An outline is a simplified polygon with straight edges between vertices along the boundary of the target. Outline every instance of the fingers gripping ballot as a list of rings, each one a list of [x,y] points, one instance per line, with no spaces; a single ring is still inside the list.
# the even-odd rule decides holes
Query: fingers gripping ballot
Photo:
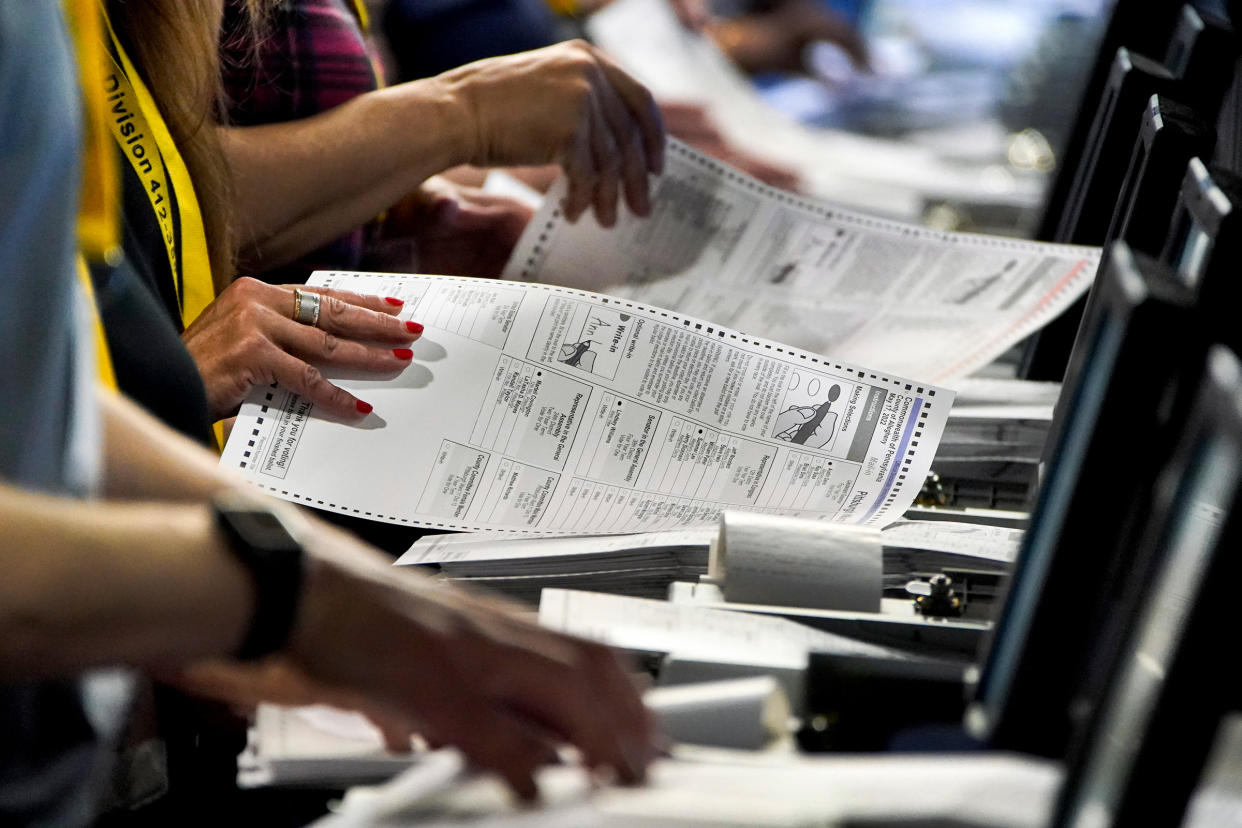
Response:
[[[587,767],[611,770],[621,782],[634,783],[644,780],[646,767],[654,757],[653,722],[615,654],[602,646],[574,641],[569,656],[552,660],[539,671],[513,670],[503,676],[493,694],[504,700],[512,715],[534,724],[560,741],[576,745]]]
[[[472,125],[476,146],[468,162],[482,167],[559,163],[566,172],[569,186],[563,209],[571,221],[592,207],[603,225],[615,223],[618,198],[623,195],[631,211],[645,216],[650,210],[648,175],[663,170],[664,125],[651,93],[596,48],[579,40],[521,54],[475,62],[437,78],[463,106],[465,120]],[[515,109],[511,101],[521,99],[523,106]]]
[[[545,641],[507,631],[503,642],[464,650],[480,654],[478,659],[457,654],[458,668],[440,675],[449,679],[435,694],[434,712],[420,712],[419,720],[434,743],[456,745],[476,764],[500,774],[520,797],[530,800],[535,794],[533,775],[537,767],[554,759],[558,745],[571,744],[580,751],[584,764],[628,784],[641,782],[654,755],[654,724],[615,654],[600,646],[538,631]]]
[[[664,161],[664,126],[659,109],[649,92],[630,77],[606,55],[597,50],[593,53],[598,63],[601,111],[611,140],[606,144],[612,158],[605,165],[619,181],[630,209],[638,215],[645,216],[650,213],[648,174],[662,172]],[[595,212],[604,226],[611,226],[615,220],[615,211],[607,216],[601,213],[597,202]],[[616,203],[614,197],[608,204]]]
[[[429,587],[426,579],[407,572],[395,574],[386,564],[369,586],[328,589],[340,580],[322,560],[311,571],[291,654],[310,674],[358,693],[419,724],[430,743],[455,745],[479,766],[499,773],[519,796],[534,797],[533,773],[562,743],[578,747],[586,764],[626,782],[640,782],[654,754],[654,726],[618,656],[605,647],[541,628],[498,603],[452,587]]]
[[[423,326],[395,318],[402,306],[400,300],[369,296],[344,291],[269,285],[246,277],[232,283],[184,332],[183,339],[202,375],[213,419],[229,416],[255,386],[277,382],[338,416],[358,418],[372,411],[370,405],[327,381],[316,366],[378,372],[396,372],[408,365],[413,355],[408,346],[420,335]],[[312,317],[303,312],[302,318],[316,320],[315,327],[295,320],[295,313],[312,292],[318,299],[318,312]]]
[[[648,175],[663,170],[663,126],[659,112],[649,93],[600,52],[591,47],[592,62],[586,70],[592,91],[588,141],[592,160],[591,179],[576,187],[570,172],[570,189],[564,207],[567,218],[575,221],[587,208],[593,208],[600,225],[611,228],[616,222],[618,197],[622,194],[631,211],[645,217],[650,211]]]

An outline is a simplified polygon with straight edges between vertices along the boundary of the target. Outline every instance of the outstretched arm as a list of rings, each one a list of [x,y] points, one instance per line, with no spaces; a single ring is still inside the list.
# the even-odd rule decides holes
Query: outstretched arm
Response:
[[[149,666],[231,652],[240,642],[252,601],[246,572],[227,555],[221,541],[215,537],[208,506],[158,504],[98,505],[33,494],[0,483],[0,563],[6,574],[0,581],[0,680],[28,680],[67,676],[95,666],[117,664]]]
[[[533,768],[560,741],[579,746],[588,765],[612,768],[623,780],[638,780],[653,755],[651,721],[616,656],[606,648],[539,628],[497,601],[435,584],[416,573],[394,570],[382,554],[279,503],[307,550],[306,576],[291,638],[285,650],[272,659],[314,698],[337,703],[346,700],[387,721],[415,721],[436,742],[458,745],[478,764],[501,773],[520,795],[533,796]],[[216,467],[209,455],[120,399],[105,402],[107,489],[114,496],[148,499],[129,503],[90,503],[34,494],[0,484],[0,632],[0,680],[28,680],[71,675],[101,664],[127,664],[168,673],[213,657],[229,665],[253,614],[254,592],[248,573],[233,559],[204,499],[244,484]]]
[[[647,90],[591,45],[571,41],[531,52],[475,62],[432,78],[371,92],[309,119],[255,127],[223,128],[224,148],[234,171],[238,213],[236,242],[244,260],[268,269],[290,260],[381,213],[434,174],[465,163],[483,167],[558,163],[565,169],[570,183],[565,209],[572,220],[592,206],[605,226],[615,222],[618,198],[623,196],[632,210],[645,216],[649,207],[647,175],[662,168],[663,130],[660,114]]]
[[[99,391],[104,424],[104,495],[113,500],[93,503],[29,493],[0,481],[0,565],[7,576],[0,580],[0,676],[34,678],[69,675],[94,666],[120,663],[149,666],[229,653],[238,646],[252,608],[248,574],[231,557],[215,529],[208,505],[211,496],[246,485],[219,467],[214,457],[117,394]]]

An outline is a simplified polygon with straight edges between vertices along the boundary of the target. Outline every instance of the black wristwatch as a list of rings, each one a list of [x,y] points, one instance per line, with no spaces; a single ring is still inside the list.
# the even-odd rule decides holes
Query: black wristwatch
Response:
[[[212,501],[216,520],[234,556],[246,567],[254,582],[256,599],[254,613],[236,656],[243,660],[255,660],[281,649],[288,641],[296,619],[303,579],[303,547],[278,514],[253,499],[230,493]]]

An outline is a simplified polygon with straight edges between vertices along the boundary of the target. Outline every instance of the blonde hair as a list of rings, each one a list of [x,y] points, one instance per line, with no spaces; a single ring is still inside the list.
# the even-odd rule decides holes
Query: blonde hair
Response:
[[[189,170],[202,214],[216,291],[222,291],[235,277],[236,255],[233,242],[233,182],[217,127],[227,121],[219,52],[219,41],[224,0],[108,0],[107,7],[110,19],[152,93]],[[274,0],[245,0],[251,23],[257,30]]]

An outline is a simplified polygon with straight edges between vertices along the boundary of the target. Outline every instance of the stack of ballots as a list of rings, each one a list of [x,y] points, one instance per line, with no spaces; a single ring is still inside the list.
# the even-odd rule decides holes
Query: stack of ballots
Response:
[[[265,703],[258,705],[247,738],[247,746],[238,759],[238,784],[244,788],[279,786],[338,787],[384,780],[416,764],[429,769],[445,766],[444,751],[429,751],[421,738],[412,737],[409,752],[395,753],[388,750],[381,732],[362,714],[323,706],[281,707]],[[657,718],[665,735],[676,742],[751,751],[788,747],[790,703],[781,684],[771,677],[754,677],[650,689],[644,695],[644,704]],[[453,761],[449,777],[461,771],[461,762]],[[759,626],[779,629],[784,622],[778,621]],[[821,637],[820,644],[834,639]]]
[[[535,606],[544,587],[591,590],[638,597],[663,598],[673,581],[694,580],[707,571],[708,547],[716,530],[708,528],[622,535],[519,537],[497,533],[477,533],[424,537],[396,562],[400,565],[436,565],[445,577],[494,589],[525,603]]]
[[[969,603],[978,601],[989,602],[997,598],[1000,576],[1007,573],[1017,555],[1024,530],[982,524],[939,521],[902,520],[891,524],[882,531],[884,566],[884,594],[894,597],[904,597],[906,584],[912,580],[925,580],[937,574],[947,574],[954,580],[956,591]]]
[[[943,493],[944,505],[1020,509],[1026,504],[1031,484],[1047,438],[1060,385],[1055,383],[994,379],[967,379],[959,382],[959,395],[951,412],[932,467]]]
[[[663,598],[674,581],[695,581],[709,572],[710,549],[738,518],[726,511],[719,528],[713,526],[642,534],[524,538],[488,533],[431,536],[419,540],[396,562],[400,565],[436,565],[445,577],[494,589],[527,604],[536,604],[543,588],[578,589],[636,597]],[[882,553],[883,588],[887,591],[903,588],[907,581],[944,572],[975,575],[974,584],[992,584],[1012,561],[1022,533],[1018,530],[941,521],[899,521],[878,532]],[[769,516],[791,532],[813,532],[818,546],[828,532],[856,533],[857,527]]]

